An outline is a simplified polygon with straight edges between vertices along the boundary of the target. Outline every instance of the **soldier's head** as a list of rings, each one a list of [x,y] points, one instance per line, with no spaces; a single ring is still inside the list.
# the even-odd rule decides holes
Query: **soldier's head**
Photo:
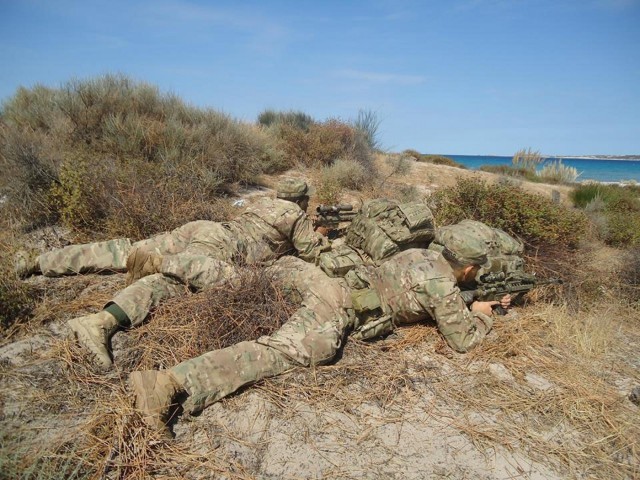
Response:
[[[277,198],[291,201],[297,204],[305,211],[307,210],[309,200],[307,183],[297,179],[285,179],[280,182],[277,188]]]
[[[453,269],[458,282],[463,283],[473,281],[478,271],[487,261],[487,245],[482,239],[469,234],[463,230],[455,228],[455,226],[446,226],[440,228],[436,234],[436,240],[442,247],[442,255],[449,263]]]

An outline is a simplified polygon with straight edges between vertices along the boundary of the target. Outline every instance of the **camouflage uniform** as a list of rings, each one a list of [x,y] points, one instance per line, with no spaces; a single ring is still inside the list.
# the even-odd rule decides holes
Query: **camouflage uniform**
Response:
[[[272,260],[288,253],[297,253],[303,260],[314,261],[319,253],[328,248],[328,240],[314,231],[311,221],[299,206],[288,200],[263,198],[251,206],[236,220],[225,223],[206,221],[194,221],[167,233],[134,243],[127,239],[120,239],[81,245],[74,245],[40,255],[38,259],[41,272],[47,276],[54,276],[94,272],[125,271],[127,256],[136,248],[156,252],[164,257],[158,273],[142,278],[118,293],[110,303],[119,306],[134,326],[140,324],[148,314],[150,309],[164,299],[181,293],[185,288],[178,279],[183,277],[188,278],[192,286],[200,288],[234,278],[235,271],[231,263],[239,261],[251,264]]]
[[[492,328],[492,319],[484,314],[469,312],[462,299],[451,267],[441,254],[424,249],[410,249],[395,255],[380,266],[358,266],[344,278],[330,278],[318,268],[293,257],[280,258],[269,270],[298,291],[303,299],[302,305],[285,325],[272,335],[211,352],[179,364],[169,370],[171,377],[190,395],[184,409],[192,411],[201,409],[245,385],[266,377],[276,375],[294,366],[307,366],[329,362],[335,355],[348,331],[353,328],[357,338],[366,339],[390,333],[396,325],[408,324],[434,318],[445,339],[454,350],[464,352],[476,346]]]

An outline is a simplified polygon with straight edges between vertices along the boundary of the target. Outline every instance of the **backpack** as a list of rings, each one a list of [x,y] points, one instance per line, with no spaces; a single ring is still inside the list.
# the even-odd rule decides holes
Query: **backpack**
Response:
[[[386,199],[375,199],[365,203],[358,215],[355,216],[348,230],[345,241],[347,245],[363,251],[373,260],[375,264],[379,264],[397,252],[411,248],[423,248],[434,239],[435,227],[432,213],[424,203],[418,202],[412,202],[400,204],[394,201]]]

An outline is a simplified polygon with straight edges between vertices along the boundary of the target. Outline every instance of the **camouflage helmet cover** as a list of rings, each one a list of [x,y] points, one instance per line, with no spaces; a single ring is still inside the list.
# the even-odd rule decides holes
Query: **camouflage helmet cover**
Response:
[[[283,179],[279,184],[277,188],[277,198],[286,199],[288,200],[297,199],[307,195],[308,189],[307,183],[301,180],[293,179]]]
[[[455,225],[441,227],[436,233],[435,242],[443,246],[443,255],[452,257],[459,263],[463,265],[484,265],[487,261],[488,248],[486,243],[483,239],[473,235],[469,235],[469,230],[460,228]]]

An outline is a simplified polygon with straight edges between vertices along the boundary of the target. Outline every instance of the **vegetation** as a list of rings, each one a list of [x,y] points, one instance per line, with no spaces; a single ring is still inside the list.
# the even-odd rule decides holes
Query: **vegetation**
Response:
[[[346,189],[360,191],[372,184],[373,178],[361,164],[352,160],[337,160],[331,165],[322,168],[316,191],[316,199],[319,203],[332,204],[340,203],[341,198]]]
[[[640,246],[640,188],[631,186],[624,187],[617,185],[607,185],[591,183],[580,185],[574,189],[571,196],[575,205],[583,209],[590,217],[599,235],[608,245],[624,247],[628,246],[633,247]]]
[[[9,219],[36,227],[60,221],[80,235],[125,236],[137,238],[173,228],[192,219],[220,219],[224,217],[215,199],[227,194],[234,184],[253,184],[261,173],[275,173],[300,164],[313,168],[330,165],[339,158],[356,161],[373,173],[371,142],[376,143],[377,120],[373,114],[361,113],[356,127],[337,120],[318,122],[302,112],[263,112],[258,119],[259,127],[241,123],[217,111],[190,106],[175,96],[160,93],[156,87],[118,75],[106,75],[90,80],[73,80],[56,89],[38,86],[31,89],[21,88],[5,102],[0,113],[0,163],[6,173],[0,180],[0,195],[6,196],[5,208]]]
[[[533,173],[535,172],[537,167],[544,161],[544,156],[543,158],[539,151],[535,151],[530,148],[525,149],[521,149],[515,153],[512,159],[512,163],[514,167],[523,169]]]
[[[551,199],[528,193],[517,187],[507,184],[490,185],[483,181],[472,179],[460,179],[454,187],[436,192],[431,199],[431,205],[438,224],[443,225],[455,223],[466,218],[476,219],[503,230],[520,238],[533,248],[552,245],[559,247],[575,248],[586,234],[588,222],[586,217],[582,212],[573,211],[555,203]]]
[[[561,160],[558,160],[544,164],[542,168],[535,173],[544,181],[550,183],[572,183],[576,181],[579,175],[577,169],[563,164]]]
[[[463,165],[446,156],[430,154],[422,154],[415,150],[409,149],[403,151],[403,155],[415,158],[419,162],[431,163],[439,165],[444,165],[463,169],[467,168]]]

